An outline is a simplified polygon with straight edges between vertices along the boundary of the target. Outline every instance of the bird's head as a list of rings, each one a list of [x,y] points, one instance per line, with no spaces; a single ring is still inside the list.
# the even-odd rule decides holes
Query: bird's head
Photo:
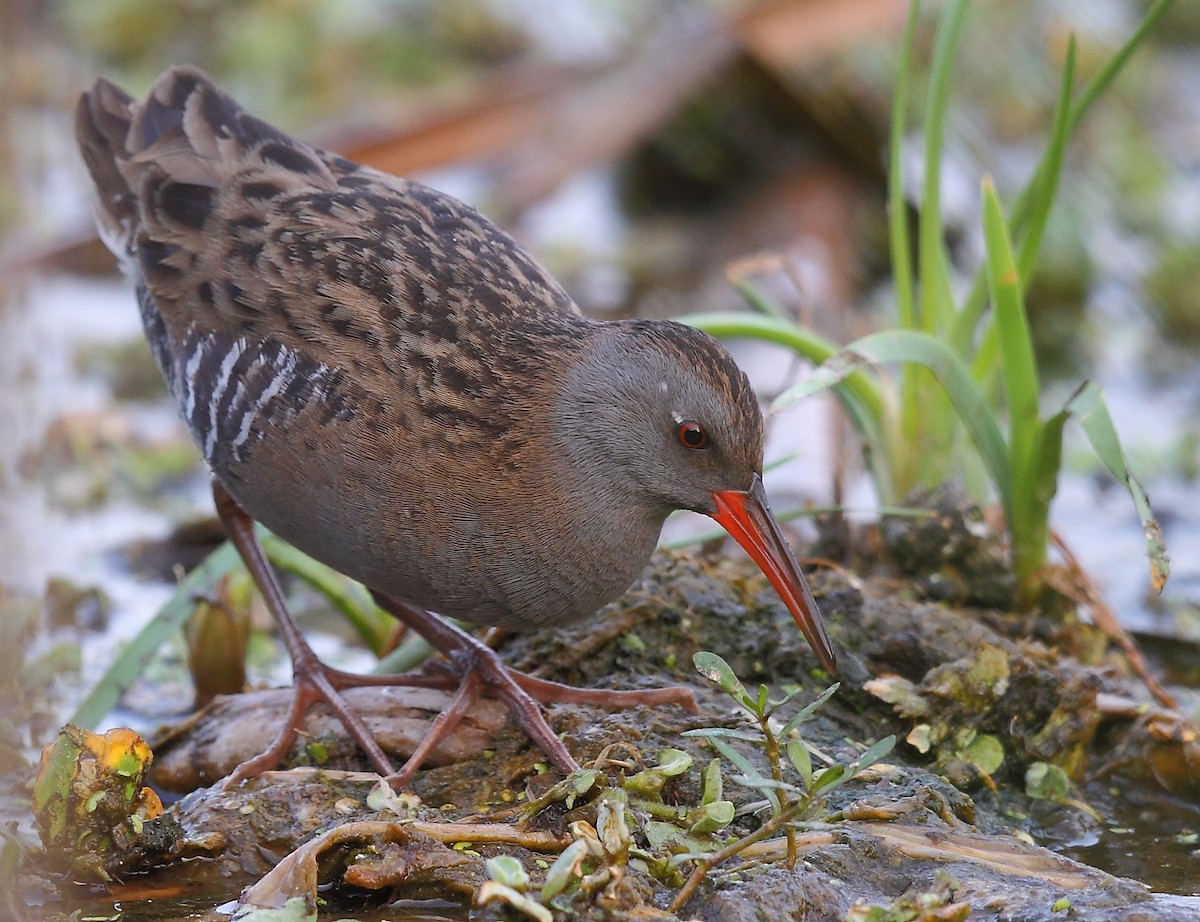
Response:
[[[678,508],[704,513],[723,525],[761,567],[787,605],[812,648],[831,672],[837,665],[815,601],[767,503],[761,480],[764,430],[761,410],[747,379],[726,350],[711,336],[683,324],[655,321],[624,321],[595,325],[591,342],[564,378],[555,408],[556,422],[567,456],[590,472],[589,480],[612,504],[636,504],[664,514]]]

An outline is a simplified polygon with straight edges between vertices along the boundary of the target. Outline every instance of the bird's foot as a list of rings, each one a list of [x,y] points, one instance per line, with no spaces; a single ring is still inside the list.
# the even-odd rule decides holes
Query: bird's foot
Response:
[[[293,664],[293,696],[282,725],[267,748],[258,755],[239,764],[219,785],[223,789],[276,768],[289,754],[302,730],[305,716],[314,704],[323,703],[334,713],[364,752],[377,772],[386,777],[396,772],[392,763],[376,741],[370,730],[339,692],[344,689],[368,686],[403,685],[437,685],[420,681],[419,677],[393,676],[361,676],[334,669],[323,664],[309,648],[307,655],[295,656]]]
[[[448,662],[434,663],[414,673],[398,676],[358,676],[329,668],[317,658],[288,611],[281,588],[254,533],[254,522],[220,484],[214,482],[214,498],[219,516],[270,608],[293,662],[294,690],[288,713],[275,738],[261,754],[237,766],[221,785],[227,787],[276,767],[290,752],[309,708],[323,701],[341,721],[377,769],[394,787],[405,788],[432,751],[452,733],[473,704],[484,692],[504,702],[521,726],[561,771],[570,772],[580,767],[544,719],[540,704],[563,702],[616,708],[676,703],[695,713],[697,709],[690,690],[683,688],[631,691],[575,688],[510,670],[489,646],[439,616],[396,599],[376,594],[377,601],[446,655]],[[457,689],[449,705],[440,713],[401,770],[396,771],[360,717],[350,707],[339,691],[344,688],[381,685]]]
[[[541,704],[572,703],[619,709],[644,705],[678,704],[693,713],[699,711],[691,691],[685,687],[644,690],[621,690],[582,688],[545,680],[509,668],[489,646],[437,615],[395,599],[376,594],[378,602],[417,631],[448,657],[446,662],[434,664],[425,673],[408,679],[444,688],[457,681],[458,689],[451,703],[438,716],[403,767],[385,779],[396,789],[408,786],[428,755],[452,732],[476,700],[485,694],[503,701],[521,727],[559,769],[568,773],[581,767],[544,718]]]
[[[449,653],[449,661],[433,665],[435,670],[419,676],[422,683],[445,687],[457,678],[458,689],[451,703],[440,713],[403,767],[385,779],[396,789],[408,786],[428,755],[453,731],[479,697],[486,695],[502,701],[522,728],[560,770],[568,773],[581,767],[546,721],[540,705],[555,703],[573,703],[619,709],[645,705],[677,704],[695,714],[698,709],[691,690],[684,687],[643,690],[622,690],[583,688],[550,681],[517,671],[504,664],[497,653],[477,639],[464,633],[463,645]]]

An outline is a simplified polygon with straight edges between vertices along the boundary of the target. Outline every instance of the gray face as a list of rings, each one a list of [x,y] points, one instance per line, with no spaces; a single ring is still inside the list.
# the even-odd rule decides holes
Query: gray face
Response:
[[[761,471],[763,431],[762,414],[745,378],[726,351],[711,336],[675,323],[635,321],[600,325],[597,345],[566,377],[556,405],[565,450],[573,460],[604,472],[609,488],[665,510],[683,508],[709,514],[715,511],[712,493],[723,490],[749,490],[754,473]]]

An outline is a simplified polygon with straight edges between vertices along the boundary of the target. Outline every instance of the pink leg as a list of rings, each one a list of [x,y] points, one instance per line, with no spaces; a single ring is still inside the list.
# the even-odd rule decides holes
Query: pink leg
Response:
[[[436,614],[375,592],[376,602],[406,623],[446,655],[462,683],[452,705],[437,718],[420,745],[400,771],[389,776],[388,782],[401,788],[409,784],[424,759],[456,726],[476,698],[486,691],[503,701],[523,729],[561,771],[569,772],[580,766],[545,720],[539,703],[565,702],[620,708],[642,705],[679,704],[694,713],[698,710],[691,691],[682,687],[641,691],[633,690],[585,689],[548,681],[512,670],[503,663],[496,652],[471,635]]]
[[[478,697],[487,692],[503,701],[526,732],[561,770],[569,772],[580,767],[544,719],[540,705],[561,702],[616,708],[675,703],[694,713],[698,710],[690,690],[684,687],[648,690],[619,690],[579,688],[534,677],[508,668],[489,646],[436,614],[376,592],[376,602],[419,633],[446,656],[448,662],[432,662],[418,672],[397,676],[360,676],[339,671],[320,663],[287,609],[283,591],[254,532],[254,522],[222,486],[214,481],[213,490],[218,515],[270,609],[293,663],[294,695],[282,729],[261,754],[237,766],[222,784],[228,786],[276,767],[290,752],[308,709],[317,702],[325,702],[362,748],[377,771],[398,789],[407,786],[430,753],[453,731]],[[350,708],[339,692],[343,688],[390,685],[458,690],[400,771],[396,771],[361,719]]]

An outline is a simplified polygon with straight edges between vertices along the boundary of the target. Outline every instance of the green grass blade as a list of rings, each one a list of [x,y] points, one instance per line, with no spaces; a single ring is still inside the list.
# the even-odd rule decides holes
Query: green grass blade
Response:
[[[337,611],[343,615],[372,653],[378,654],[397,626],[395,619],[377,606],[362,585],[349,579],[326,565],[317,561],[275,536],[267,534],[262,542],[265,553],[274,566],[298,576],[323,595]]]
[[[1070,137],[1071,98],[1074,81],[1077,47],[1074,35],[1071,35],[1064,63],[1060,92],[1054,112],[1050,142],[1028,187],[1029,215],[1017,262],[1022,280],[1030,280],[1038,257],[1050,212],[1057,194],[1067,144]]]
[[[732,282],[733,286],[742,296],[753,310],[760,314],[771,317],[787,319],[787,315],[774,300],[769,297],[750,282],[739,278]]]
[[[1040,425],[1030,450],[1028,464],[1022,487],[1027,493],[1021,529],[1010,528],[1014,571],[1018,578],[1019,603],[1026,606],[1036,605],[1042,584],[1042,570],[1046,562],[1049,539],[1049,510],[1057,490],[1062,458],[1063,429],[1069,414],[1062,410]]]
[[[869,335],[850,344],[828,363],[828,372],[823,365],[807,380],[781,395],[775,403],[786,405],[796,392],[807,393],[814,377],[822,387],[831,386],[874,363],[912,362],[928,368],[939,380],[982,458],[1007,514],[1011,513],[1011,476],[1008,451],[995,415],[964,363],[947,344],[933,336],[919,331],[892,330]]]
[[[915,327],[912,250],[909,232],[908,212],[905,194],[902,164],[910,79],[911,62],[920,7],[918,0],[912,0],[908,14],[897,72],[891,117],[888,162],[888,219],[890,252],[898,322],[900,328],[911,329]]]
[[[985,178],[982,185],[987,274],[991,296],[996,306],[996,320],[1003,374],[1015,440],[1020,429],[1028,427],[1037,420],[1039,383],[1032,337],[1023,303],[1023,285],[1013,254],[1012,243],[995,188],[990,179]]]
[[[206,591],[240,564],[240,558],[232,545],[226,543],[213,552],[182,581],[162,608],[125,646],[101,679],[76,709],[68,721],[87,729],[95,729],[99,723],[117,704],[122,696],[141,676],[161,645],[180,630],[192,614],[197,594]]]
[[[719,737],[708,737],[706,741],[739,770],[752,787],[761,791],[771,802],[774,811],[778,813],[781,808],[780,802],[777,792],[767,785],[768,780],[751,764],[749,760],[723,739]]]
[[[1018,261],[1021,277],[1026,280],[1030,278],[1039,253],[1046,223],[1057,192],[1066,145],[1070,137],[1070,104],[1076,60],[1076,40],[1071,36],[1064,67],[1059,96],[1056,104],[1050,142],[1033,175],[1022,192],[1009,223],[1012,239],[1022,236]],[[980,319],[987,304],[986,265],[976,275],[971,290],[954,322],[951,339],[956,350],[961,354],[968,354],[972,342],[975,338]],[[991,363],[976,361],[973,365],[977,381],[990,373]]]
[[[941,203],[940,177],[944,142],[944,128],[954,56],[968,4],[967,0],[952,0],[943,16],[938,29],[925,108],[924,137],[924,171],[919,233],[919,293],[920,327],[928,332],[946,329],[954,314],[954,304],[950,281],[949,260],[945,245]]]
[[[798,727],[812,718],[818,709],[836,693],[840,687],[840,683],[835,683],[826,689],[794,715],[777,734],[780,739],[785,739]]]
[[[838,344],[783,317],[732,311],[695,314],[674,318],[678,322],[692,326],[720,339],[756,339],[783,345],[804,357],[816,363],[822,362],[840,349]]]
[[[1152,512],[1146,492],[1130,469],[1099,385],[1093,382],[1085,382],[1068,401],[1064,409],[1078,419],[1097,455],[1114,476],[1125,485],[1132,499],[1146,538],[1151,584],[1156,592],[1160,592],[1169,575],[1169,561],[1160,527]]]
[[[1145,39],[1152,28],[1172,4],[1174,0],[1157,0],[1144,15],[1137,28],[1125,43],[1092,79],[1083,90],[1078,101],[1071,111],[1070,118],[1070,128],[1072,132],[1096,100],[1111,84],[1137,48]]]
[[[1042,435],[1038,412],[1039,385],[1033,343],[1024,305],[1021,279],[1016,266],[1011,240],[996,191],[990,179],[984,179],[982,191],[988,285],[994,309],[994,325],[1010,420],[1009,454],[1012,483],[1012,508],[1006,509],[1013,548],[1014,567],[1020,586],[1033,587],[1044,559],[1049,501],[1040,499],[1036,487],[1040,477],[1038,463],[1034,456]]]
[[[1001,366],[1010,418],[1010,443],[1014,480],[1020,476],[1019,466],[1024,464],[1038,426],[1038,406],[1039,384],[1032,337],[1023,302],[1022,282],[1014,259],[1011,240],[995,188],[990,179],[985,178],[982,189],[987,271],[989,289],[994,307]]]
[[[784,346],[818,365],[840,350],[838,344],[785,318],[735,312],[715,312],[675,318],[680,322],[696,327],[720,339],[756,339]],[[871,431],[878,428],[884,411],[883,397],[875,383],[867,375],[859,374],[847,377],[843,391],[849,402],[847,407],[860,431]]]
[[[1098,73],[1084,87],[1066,119],[1064,148],[1088,110],[1115,79],[1138,46],[1143,42],[1151,29],[1172,4],[1173,0],[1157,0],[1146,13],[1131,36]],[[955,321],[952,342],[960,354],[967,354],[987,302],[983,269],[977,274],[968,298]],[[1035,220],[1036,185],[1045,179],[1046,162],[1051,153],[1049,149],[1031,179],[1014,201],[1010,214],[1010,227],[1014,239],[1021,240],[1024,253],[1024,241],[1031,221]],[[1063,93],[1069,93],[1068,83],[1064,78]],[[1019,262],[1025,272],[1025,257]]]
[[[897,309],[897,324],[902,329],[918,329],[913,274],[913,256],[903,172],[903,149],[915,37],[920,8],[919,0],[912,0],[908,14],[897,73],[893,104],[888,157],[888,219],[890,252]],[[890,445],[887,472],[889,482],[885,489],[877,484],[881,496],[896,500],[914,477],[914,451],[921,428],[920,372],[915,366],[905,365],[902,370],[898,398],[898,419],[888,420],[895,432],[878,451]]]

